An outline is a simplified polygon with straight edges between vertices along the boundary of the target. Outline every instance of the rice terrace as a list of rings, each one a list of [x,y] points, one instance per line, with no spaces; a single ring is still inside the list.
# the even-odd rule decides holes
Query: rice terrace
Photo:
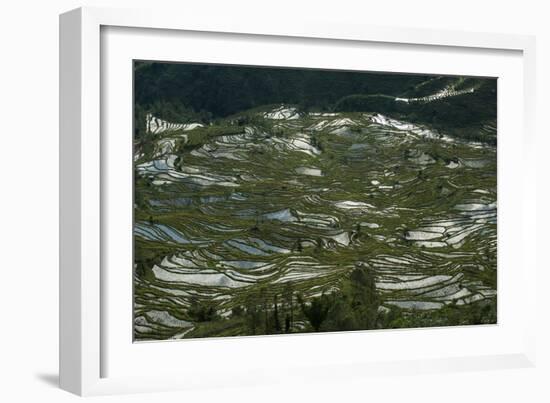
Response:
[[[494,324],[497,320],[497,79],[489,78],[364,72],[134,61],[134,337],[135,341],[463,325]]]

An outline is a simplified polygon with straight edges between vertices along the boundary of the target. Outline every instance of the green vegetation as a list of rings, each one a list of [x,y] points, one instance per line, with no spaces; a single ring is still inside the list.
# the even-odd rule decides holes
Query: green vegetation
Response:
[[[306,108],[328,108],[342,97],[354,93],[380,93],[398,96],[404,89],[411,88],[431,77],[420,75],[368,73],[282,68],[252,67],[235,66],[144,62],[135,62],[135,98],[138,105],[153,105],[161,103],[178,104],[184,99],[187,106],[200,113],[210,113],[215,117],[226,117],[244,110],[275,103],[299,104]],[[168,120],[173,119],[173,115],[158,115]]]
[[[281,103],[296,105],[300,111],[378,112],[412,122],[428,124],[435,128],[469,140],[490,142],[495,145],[496,137],[483,134],[479,129],[496,118],[496,79],[445,76],[437,77],[424,75],[312,70],[284,68],[265,68],[232,66],[144,62],[135,62],[136,138],[144,137],[144,117],[147,112],[170,121],[180,122],[195,121],[206,123],[254,108]],[[446,88],[459,91],[472,88],[476,90],[457,96],[439,99],[435,102],[403,102],[395,99],[426,97]]]

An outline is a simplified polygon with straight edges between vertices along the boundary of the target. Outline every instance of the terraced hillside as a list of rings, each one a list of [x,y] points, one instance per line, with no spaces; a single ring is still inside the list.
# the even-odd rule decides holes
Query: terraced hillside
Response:
[[[147,141],[135,145],[135,340],[149,340],[322,331],[349,330],[489,323],[496,322],[496,145],[464,140],[439,130],[395,119],[377,112],[301,112],[293,106],[279,105],[248,110],[210,123],[168,122],[150,114],[146,116]],[[439,92],[433,99],[411,99],[410,103],[425,102],[472,93],[468,87]],[[486,121],[481,130],[496,138],[496,121]]]

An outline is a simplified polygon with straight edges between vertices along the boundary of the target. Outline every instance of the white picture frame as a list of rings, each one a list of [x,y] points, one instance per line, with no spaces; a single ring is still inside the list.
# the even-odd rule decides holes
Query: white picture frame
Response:
[[[293,382],[297,379],[340,379],[384,373],[390,375],[429,372],[520,367],[533,366],[535,361],[534,329],[536,261],[535,244],[528,241],[527,234],[535,230],[536,214],[531,207],[535,200],[536,173],[534,153],[535,38],[528,36],[401,28],[387,28],[308,20],[283,25],[275,21],[205,19],[183,16],[166,11],[81,8],[61,15],[60,20],[60,384],[62,388],[80,395],[106,394],[252,384],[271,382]],[[135,347],[127,345],[127,338],[117,337],[125,330],[117,329],[110,318],[120,319],[108,297],[113,285],[104,282],[111,277],[105,271],[112,248],[104,243],[105,212],[109,203],[109,167],[113,168],[107,147],[117,147],[101,135],[112,129],[106,118],[104,95],[110,92],[120,93],[115,80],[105,83],[105,58],[111,54],[103,48],[124,44],[116,39],[106,43],[102,34],[114,27],[125,37],[140,29],[145,37],[154,32],[158,41],[178,41],[188,31],[196,37],[216,33],[216,40],[233,37],[248,38],[258,43],[266,41],[279,46],[292,42],[304,47],[320,41],[333,48],[374,44],[380,48],[395,46],[402,48],[413,47],[418,51],[466,51],[479,55],[511,52],[514,56],[507,81],[520,98],[521,116],[515,120],[501,119],[500,111],[507,107],[499,101],[499,136],[502,123],[504,132],[513,125],[522,135],[499,147],[499,187],[508,180],[521,181],[523,192],[499,194],[499,244],[503,214],[514,233],[504,234],[503,243],[518,241],[513,262],[522,268],[517,278],[499,279],[499,326],[487,327],[474,333],[469,329],[451,328],[416,331],[358,332],[347,334],[284,336],[244,338],[230,341],[210,340],[191,341],[185,352],[184,343],[155,343],[157,347]],[[450,338],[466,340],[462,349],[445,352],[444,348],[407,356],[397,348],[394,355],[363,357],[360,353],[348,360],[316,361],[310,346],[329,348],[344,339],[350,345],[373,341],[384,343],[383,339],[405,340],[434,345]],[[149,361],[152,354],[167,363],[167,354],[197,354],[191,360],[213,352],[229,359],[236,349],[244,353],[230,378],[204,365],[192,374],[185,372],[185,363],[166,365],[167,369],[157,376],[145,371],[131,371],[132,354],[141,354]],[[515,285],[522,288],[523,302],[509,322],[500,323],[500,312],[511,294],[500,293]],[[300,352],[292,362],[263,369],[257,355],[270,349],[275,361],[282,348]],[[479,337],[488,341],[495,337],[503,341],[490,351],[468,341]],[[483,71],[483,65],[464,64],[462,72]],[[221,358],[211,357],[209,364],[227,370]],[[519,152],[520,168],[511,168],[514,149]],[[105,362],[129,362],[113,370]],[[137,57],[130,46],[124,57]],[[425,73],[442,72],[433,59],[434,70]],[[205,56],[197,52],[195,59],[204,61]],[[219,61],[230,56],[222,55],[209,61]],[[499,270],[504,255],[499,248]],[[253,55],[262,63],[262,52]],[[123,158],[117,168],[125,169]],[[505,202],[502,214],[500,206],[501,199]],[[396,60],[388,57],[388,64]],[[131,109],[131,105],[117,107]]]

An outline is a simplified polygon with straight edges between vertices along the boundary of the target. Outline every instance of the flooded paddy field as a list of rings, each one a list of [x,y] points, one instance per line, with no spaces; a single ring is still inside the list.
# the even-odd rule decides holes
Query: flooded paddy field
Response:
[[[134,297],[134,333],[136,341],[319,331],[352,330],[496,323],[497,177],[496,145],[467,140],[427,126],[393,118],[380,113],[348,112],[302,112],[292,106],[280,105],[246,111],[210,124],[169,122],[147,114],[146,123],[151,142],[135,150]],[[482,127],[496,137],[496,121]]]

